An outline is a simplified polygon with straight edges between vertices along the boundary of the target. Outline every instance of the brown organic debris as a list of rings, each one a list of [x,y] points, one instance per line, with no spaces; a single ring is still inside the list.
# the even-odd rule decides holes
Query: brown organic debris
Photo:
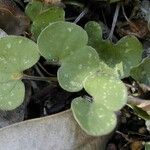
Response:
[[[7,34],[18,35],[25,34],[25,33],[27,30],[30,24],[30,20],[29,19],[25,14],[16,4],[16,3],[11,0],[0,0],[0,28],[2,28]]]

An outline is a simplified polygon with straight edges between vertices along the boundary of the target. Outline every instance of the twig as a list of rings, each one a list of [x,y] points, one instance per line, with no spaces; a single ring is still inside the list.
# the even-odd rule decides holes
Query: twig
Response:
[[[34,92],[34,93],[38,91],[39,90],[39,86],[38,88],[36,81],[30,80],[30,83]]]
[[[75,20],[74,22],[75,24],[79,22],[81,19],[82,18],[87,14],[88,10],[88,8],[86,7]]]
[[[132,88],[136,88],[134,86],[127,83],[123,83],[127,86],[125,87]]]
[[[122,4],[122,12],[127,22],[129,22],[138,32],[138,29],[136,25],[132,22],[130,21],[125,12],[124,7]]]
[[[84,4],[80,3],[81,2],[71,1],[65,1],[62,3],[72,5],[82,8],[84,7]]]
[[[150,101],[144,99],[136,98],[138,97],[128,96],[128,102],[127,100],[128,104],[136,105],[140,105],[140,104],[149,102],[150,104]]]
[[[124,7],[122,4],[122,11],[124,18],[125,16],[126,21],[131,23],[131,22],[128,18],[125,12]]]
[[[119,12],[120,8],[120,4],[117,4],[115,12],[113,19],[112,25],[110,33],[108,37],[109,40],[112,40],[113,35],[116,24]]]
[[[37,65],[35,65],[35,69],[40,76],[43,77],[44,77],[43,73],[42,73]]]
[[[149,100],[141,99],[136,97],[130,96],[128,96],[128,100],[127,103],[131,105],[138,106],[138,107],[143,109],[145,111],[150,111],[150,101]]]
[[[150,92],[150,86],[143,84],[138,84],[138,85],[144,93],[149,92]]]
[[[103,9],[100,11],[102,12],[102,16],[104,20],[104,23],[107,27],[107,22],[105,17]]]
[[[150,140],[150,136],[149,135],[145,135],[137,133],[132,132],[132,133],[125,134],[119,131],[117,131],[115,132],[119,134],[129,142],[132,143],[130,142],[139,141],[149,141]]]
[[[129,142],[131,142],[131,141],[126,134],[123,133],[119,131],[116,131],[117,134],[119,134]]]
[[[48,75],[50,76],[54,76],[54,75],[49,73],[39,62],[37,63],[40,68]]]

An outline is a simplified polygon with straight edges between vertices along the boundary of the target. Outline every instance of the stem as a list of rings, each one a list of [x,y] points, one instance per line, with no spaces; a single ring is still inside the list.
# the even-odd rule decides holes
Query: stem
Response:
[[[150,111],[150,101],[148,100],[141,99],[136,97],[130,96],[128,96],[128,100],[127,103],[131,105],[137,106],[141,108],[145,111]]]
[[[50,76],[54,76],[54,75],[49,73],[39,62],[37,63],[40,68],[48,75]]]
[[[119,12],[120,8],[120,4],[117,4],[115,12],[113,19],[112,25],[110,33],[108,37],[109,40],[112,40],[113,35],[116,24]]]
[[[22,78],[22,79],[31,80],[42,81],[49,82],[53,81],[57,81],[57,78],[55,77],[42,77],[32,76],[26,75],[24,74]]]

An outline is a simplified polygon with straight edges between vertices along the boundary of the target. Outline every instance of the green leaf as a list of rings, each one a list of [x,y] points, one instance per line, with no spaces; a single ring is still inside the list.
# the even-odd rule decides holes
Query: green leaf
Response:
[[[39,1],[31,1],[33,2],[29,2],[26,7],[25,10],[25,12],[29,18],[33,21],[35,20],[36,16],[40,14],[42,12],[43,8],[43,3]]]
[[[0,72],[0,84],[3,83],[9,82],[12,81],[12,73],[8,72]],[[20,75],[20,79],[21,77],[23,75]]]
[[[37,39],[42,30],[50,24],[50,23],[58,21],[64,21],[64,17],[65,13],[63,9],[58,7],[50,7],[50,8],[42,12],[41,14],[37,15],[37,16],[33,22],[31,29],[31,33],[32,32],[35,39]]]
[[[115,127],[117,122],[116,117],[114,113],[108,110],[107,109],[104,105],[99,105],[93,102],[93,103],[88,102],[87,100],[80,97],[75,99],[74,99],[71,105],[71,108],[74,116],[76,120],[79,124],[82,129],[90,135],[96,136],[103,135],[110,133]]]
[[[118,71],[117,73],[116,70],[115,70],[107,65],[104,61],[100,59],[99,66],[99,70],[97,70],[101,73],[100,74],[104,75],[102,74],[106,74],[110,76],[111,78],[112,76],[119,79]]]
[[[24,99],[25,90],[24,83],[23,85],[22,81],[10,81],[12,82],[4,83],[0,83],[0,109],[3,110],[10,110],[14,109],[20,105],[21,105]]]
[[[131,105],[130,104],[131,107],[137,115],[145,120],[150,120],[150,115],[145,111],[141,108],[137,106]]]
[[[149,86],[150,86],[150,57],[145,58],[138,66],[137,66],[133,68],[132,67],[131,74],[131,75],[133,78],[141,83],[143,83]]]
[[[145,150],[150,150],[150,142],[146,142],[145,145]]]
[[[88,23],[87,23],[85,27],[86,32],[87,31],[89,38],[89,45],[96,49],[99,54],[101,60],[107,64],[111,69],[112,67],[117,74],[122,78],[128,77],[130,74],[130,69],[140,63],[142,54],[142,46],[141,44],[136,37],[132,36],[126,36],[121,39],[116,43],[118,44],[113,44],[113,43],[107,40],[103,40],[102,37],[102,31],[100,25],[97,23],[92,21]]]
[[[32,41],[24,37],[18,36],[5,36],[7,37],[0,38],[0,109],[5,110],[9,110],[13,109],[17,107],[23,102],[25,89],[23,84],[22,81],[19,81],[23,75],[23,71],[33,66],[38,60],[40,56],[39,57],[38,49],[37,45]]]
[[[100,104],[105,106],[106,108],[110,110],[115,111],[119,110],[123,106],[126,104],[127,100],[127,91],[125,86],[122,82],[122,81],[112,76],[106,74],[102,74],[99,72],[96,73],[86,78],[85,82],[84,83],[84,87],[87,92],[94,98],[94,102],[96,103],[100,103]]]
[[[34,65],[38,60],[40,56],[39,57],[38,49],[37,44],[28,39],[24,37],[18,36],[5,36],[7,37],[0,38],[0,72],[7,73],[17,73],[22,72],[22,71],[27,69]]]
[[[79,26],[72,23],[66,22],[57,22],[51,24],[43,30],[39,36],[37,41],[38,45],[41,55],[47,59],[52,61],[54,60],[58,60],[58,63],[62,63],[67,56],[71,54],[85,46],[87,45],[88,39],[87,33]]]
[[[58,79],[59,83],[63,89],[67,90],[68,91],[75,92],[81,90],[83,87],[83,82],[85,78],[97,70],[99,66],[99,57],[97,53],[92,47],[86,46],[76,51],[71,55],[63,61],[62,66],[59,68],[58,73]]]

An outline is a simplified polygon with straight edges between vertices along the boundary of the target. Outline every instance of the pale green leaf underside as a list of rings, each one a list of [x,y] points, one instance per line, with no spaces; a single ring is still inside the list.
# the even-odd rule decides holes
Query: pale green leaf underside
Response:
[[[75,92],[81,90],[83,87],[83,82],[85,78],[97,70],[99,66],[99,57],[97,53],[92,47],[86,46],[82,48],[81,48],[77,51],[73,52],[75,53],[71,55],[63,61],[62,66],[59,68],[58,73],[58,79],[59,83],[63,89],[67,90],[68,91]]]
[[[14,109],[20,105],[21,105],[24,99],[25,88],[23,83],[21,82],[23,81],[19,81],[20,80],[16,81],[13,81],[5,83],[0,83],[0,109],[3,110],[10,110]]]
[[[82,129],[90,135],[96,136],[108,134],[109,133],[115,128],[117,120],[116,121],[116,117],[114,113],[108,110],[107,109],[105,106],[101,105],[99,105],[93,102],[93,103],[88,102],[87,100],[80,97],[79,98],[75,98],[72,103],[71,106],[72,111],[74,116],[76,120],[79,124]]]
[[[8,37],[1,38],[0,41],[0,72],[7,73],[7,72],[12,73],[18,73],[31,67],[38,61],[39,57],[40,57],[38,52],[38,48],[36,44],[30,40],[24,37],[18,36],[6,36]]]
[[[50,8],[44,11],[40,14],[36,16],[36,18],[33,22],[31,29],[31,33],[32,32],[34,37],[36,38],[34,39],[37,39],[42,30],[46,27],[51,23],[58,21],[64,21],[65,13],[63,9],[58,7],[50,7]],[[52,35],[47,38],[50,39]]]
[[[115,72],[117,72],[120,77],[121,78],[128,77],[130,74],[130,69],[138,64],[141,60],[142,50],[142,46],[141,44],[136,37],[132,36],[126,36],[117,42],[117,44],[113,44],[112,42],[105,40],[102,39],[102,31],[99,24],[95,22],[91,21],[92,22],[87,23],[85,27],[86,32],[87,31],[89,38],[89,45],[96,49],[99,54],[101,60],[103,60],[109,67],[113,68]]]
[[[131,71],[131,75],[133,78],[141,83],[143,83],[149,86],[150,86],[150,57],[148,57],[144,59],[138,66],[134,67]]]
[[[58,60],[60,64],[68,55],[69,55],[73,53],[74,51],[78,50],[86,45],[88,41],[88,37],[86,32],[79,26],[76,25],[72,23],[66,22],[57,22],[51,24],[42,31],[38,38],[38,46],[42,56],[49,60]]]
[[[123,106],[126,104],[127,100],[127,92],[126,88],[122,82],[122,81],[116,78],[106,74],[102,74],[99,72],[90,76],[85,80],[84,85],[85,90],[94,98],[95,103],[100,103],[100,104],[105,106],[106,108],[110,110],[115,111],[119,110]]]

